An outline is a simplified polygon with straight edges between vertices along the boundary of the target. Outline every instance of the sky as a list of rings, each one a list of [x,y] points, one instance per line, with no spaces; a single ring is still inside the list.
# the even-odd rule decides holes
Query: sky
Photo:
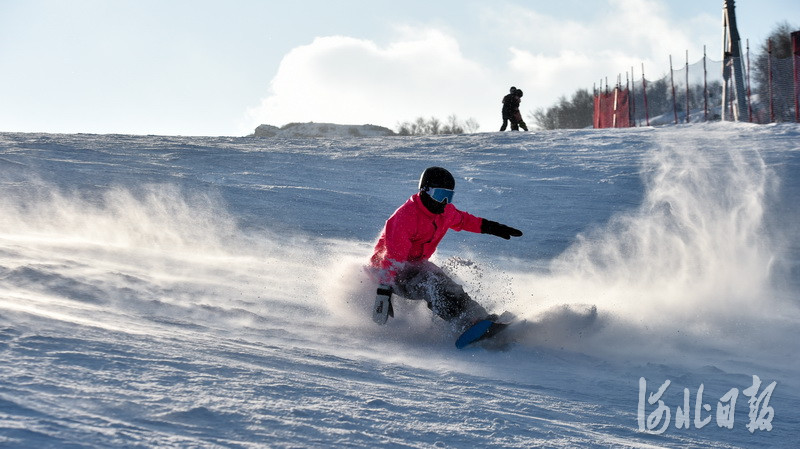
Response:
[[[642,63],[649,78],[669,72],[669,55],[683,63],[688,49],[690,62],[701,60],[704,44],[712,60],[721,60],[723,0],[575,0],[543,1],[407,0],[403,1],[307,0],[302,2],[239,0],[0,0],[0,131],[71,133],[245,136],[261,124],[280,126],[293,122],[320,122],[380,125],[396,130],[399,123],[422,117],[476,119],[482,132],[500,129],[500,100],[512,85],[524,90],[521,110],[526,117],[534,110],[551,106],[560,98],[631,70],[639,77]],[[754,53],[779,22],[787,21],[800,30],[800,3],[796,0],[739,0],[736,4],[737,28]]]

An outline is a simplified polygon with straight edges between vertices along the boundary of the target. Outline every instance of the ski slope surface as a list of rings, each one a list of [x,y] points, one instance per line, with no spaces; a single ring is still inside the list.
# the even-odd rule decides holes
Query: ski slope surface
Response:
[[[350,448],[794,447],[800,436],[800,127],[790,124],[765,126],[721,123],[613,130],[582,130],[419,137],[257,138],[0,133],[0,448],[200,447],[219,448]],[[507,347],[454,349],[454,332],[419,302],[395,298],[395,318],[380,327],[368,316],[376,285],[363,271],[384,221],[416,190],[419,173],[432,164],[447,167],[456,177],[456,207],[523,230],[524,237],[510,240],[465,232],[449,232],[433,258],[492,312],[512,311],[518,318]]]

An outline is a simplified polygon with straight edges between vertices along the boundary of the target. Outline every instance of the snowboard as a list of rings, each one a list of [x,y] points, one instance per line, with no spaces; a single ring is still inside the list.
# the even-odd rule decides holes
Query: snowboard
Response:
[[[474,343],[491,338],[506,329],[509,325],[509,323],[496,322],[489,319],[485,319],[479,321],[468,328],[459,336],[455,343],[456,348],[462,349]]]

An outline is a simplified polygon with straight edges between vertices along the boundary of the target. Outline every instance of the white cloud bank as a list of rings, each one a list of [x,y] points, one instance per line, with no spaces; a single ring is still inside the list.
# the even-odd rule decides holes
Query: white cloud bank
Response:
[[[699,16],[683,24],[671,23],[665,3],[653,0],[608,0],[607,5],[596,5],[604,11],[583,22],[545,15],[524,7],[507,5],[499,11],[493,6],[481,10],[482,29],[475,31],[492,37],[483,38],[496,47],[497,60],[479,61],[465,55],[458,38],[440,29],[406,27],[392,43],[381,47],[371,40],[340,36],[318,37],[310,44],[294,48],[282,60],[267,95],[258,106],[247,111],[246,127],[249,131],[262,122],[278,126],[291,122],[331,122],[343,124],[373,124],[395,128],[399,122],[433,116],[443,119],[455,113],[460,119],[476,118],[483,131],[495,131],[500,125],[500,100],[512,83],[525,90],[522,107],[524,117],[535,108],[551,106],[562,95],[569,97],[578,88],[589,88],[605,76],[613,83],[617,74],[635,67],[638,75],[643,61],[650,76],[660,76],[668,70],[668,55],[673,54],[679,62],[688,48],[692,63],[701,58],[703,44],[717,41],[720,21],[709,16]]]
[[[400,121],[412,120],[419,116],[444,118],[454,113],[465,120],[469,114],[464,112],[475,108],[474,92],[492,88],[489,73],[477,63],[463,56],[455,39],[438,30],[409,31],[413,35],[383,47],[367,40],[338,36],[316,38],[311,44],[295,48],[284,57],[276,75],[271,82],[269,96],[263,99],[259,106],[250,110],[248,115],[257,123],[267,123],[279,126],[294,121],[334,122],[344,124],[372,124],[393,127]]]

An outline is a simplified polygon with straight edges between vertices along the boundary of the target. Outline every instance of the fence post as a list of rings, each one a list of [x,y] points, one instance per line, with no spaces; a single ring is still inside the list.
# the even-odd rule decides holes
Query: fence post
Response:
[[[771,38],[768,41],[768,90],[769,100],[770,122],[771,123],[775,122],[774,106],[773,97],[773,87],[772,64],[772,43]]]
[[[690,110],[689,87],[689,69],[688,48],[686,51],[686,62],[685,66],[686,74],[685,76],[686,80],[686,90],[685,88],[686,96],[686,123],[690,123]]]
[[[598,128],[598,99],[596,85],[597,84],[593,83],[593,128]]]
[[[629,93],[630,90],[629,87],[628,73],[626,71],[626,91]],[[627,108],[628,122],[628,126],[630,126],[630,106],[629,104]],[[628,101],[630,101],[630,97],[628,94]]]
[[[636,127],[636,116],[635,93],[635,83],[634,70],[632,65],[630,76],[630,102],[631,108],[630,108],[632,120],[632,127]]]
[[[617,84],[614,88],[614,116],[613,121],[611,127],[614,128],[618,128],[617,123],[617,114],[619,114],[619,86],[621,82],[619,74],[617,76]]]
[[[642,62],[642,75],[643,93],[645,113],[646,121],[646,125],[650,127],[649,116],[649,110],[647,97],[646,82],[644,69],[644,65]]]
[[[674,81],[672,58],[670,54],[669,58],[670,64],[670,75],[672,94],[673,105],[674,117],[674,121],[676,125],[678,124],[677,105],[676,101],[676,97]]]
[[[703,94],[704,98],[704,121],[708,121],[708,93],[707,80],[706,51],[706,47],[704,44],[703,62],[704,78],[703,76],[704,84]]]
[[[753,115],[751,99],[750,71],[750,57],[749,38],[746,41],[746,46],[747,52],[746,56],[747,60],[747,77],[746,75],[747,92],[748,110],[749,122],[753,123]]]
[[[795,116],[796,122],[800,123],[800,31],[791,32],[793,65],[794,96],[795,110]]]

